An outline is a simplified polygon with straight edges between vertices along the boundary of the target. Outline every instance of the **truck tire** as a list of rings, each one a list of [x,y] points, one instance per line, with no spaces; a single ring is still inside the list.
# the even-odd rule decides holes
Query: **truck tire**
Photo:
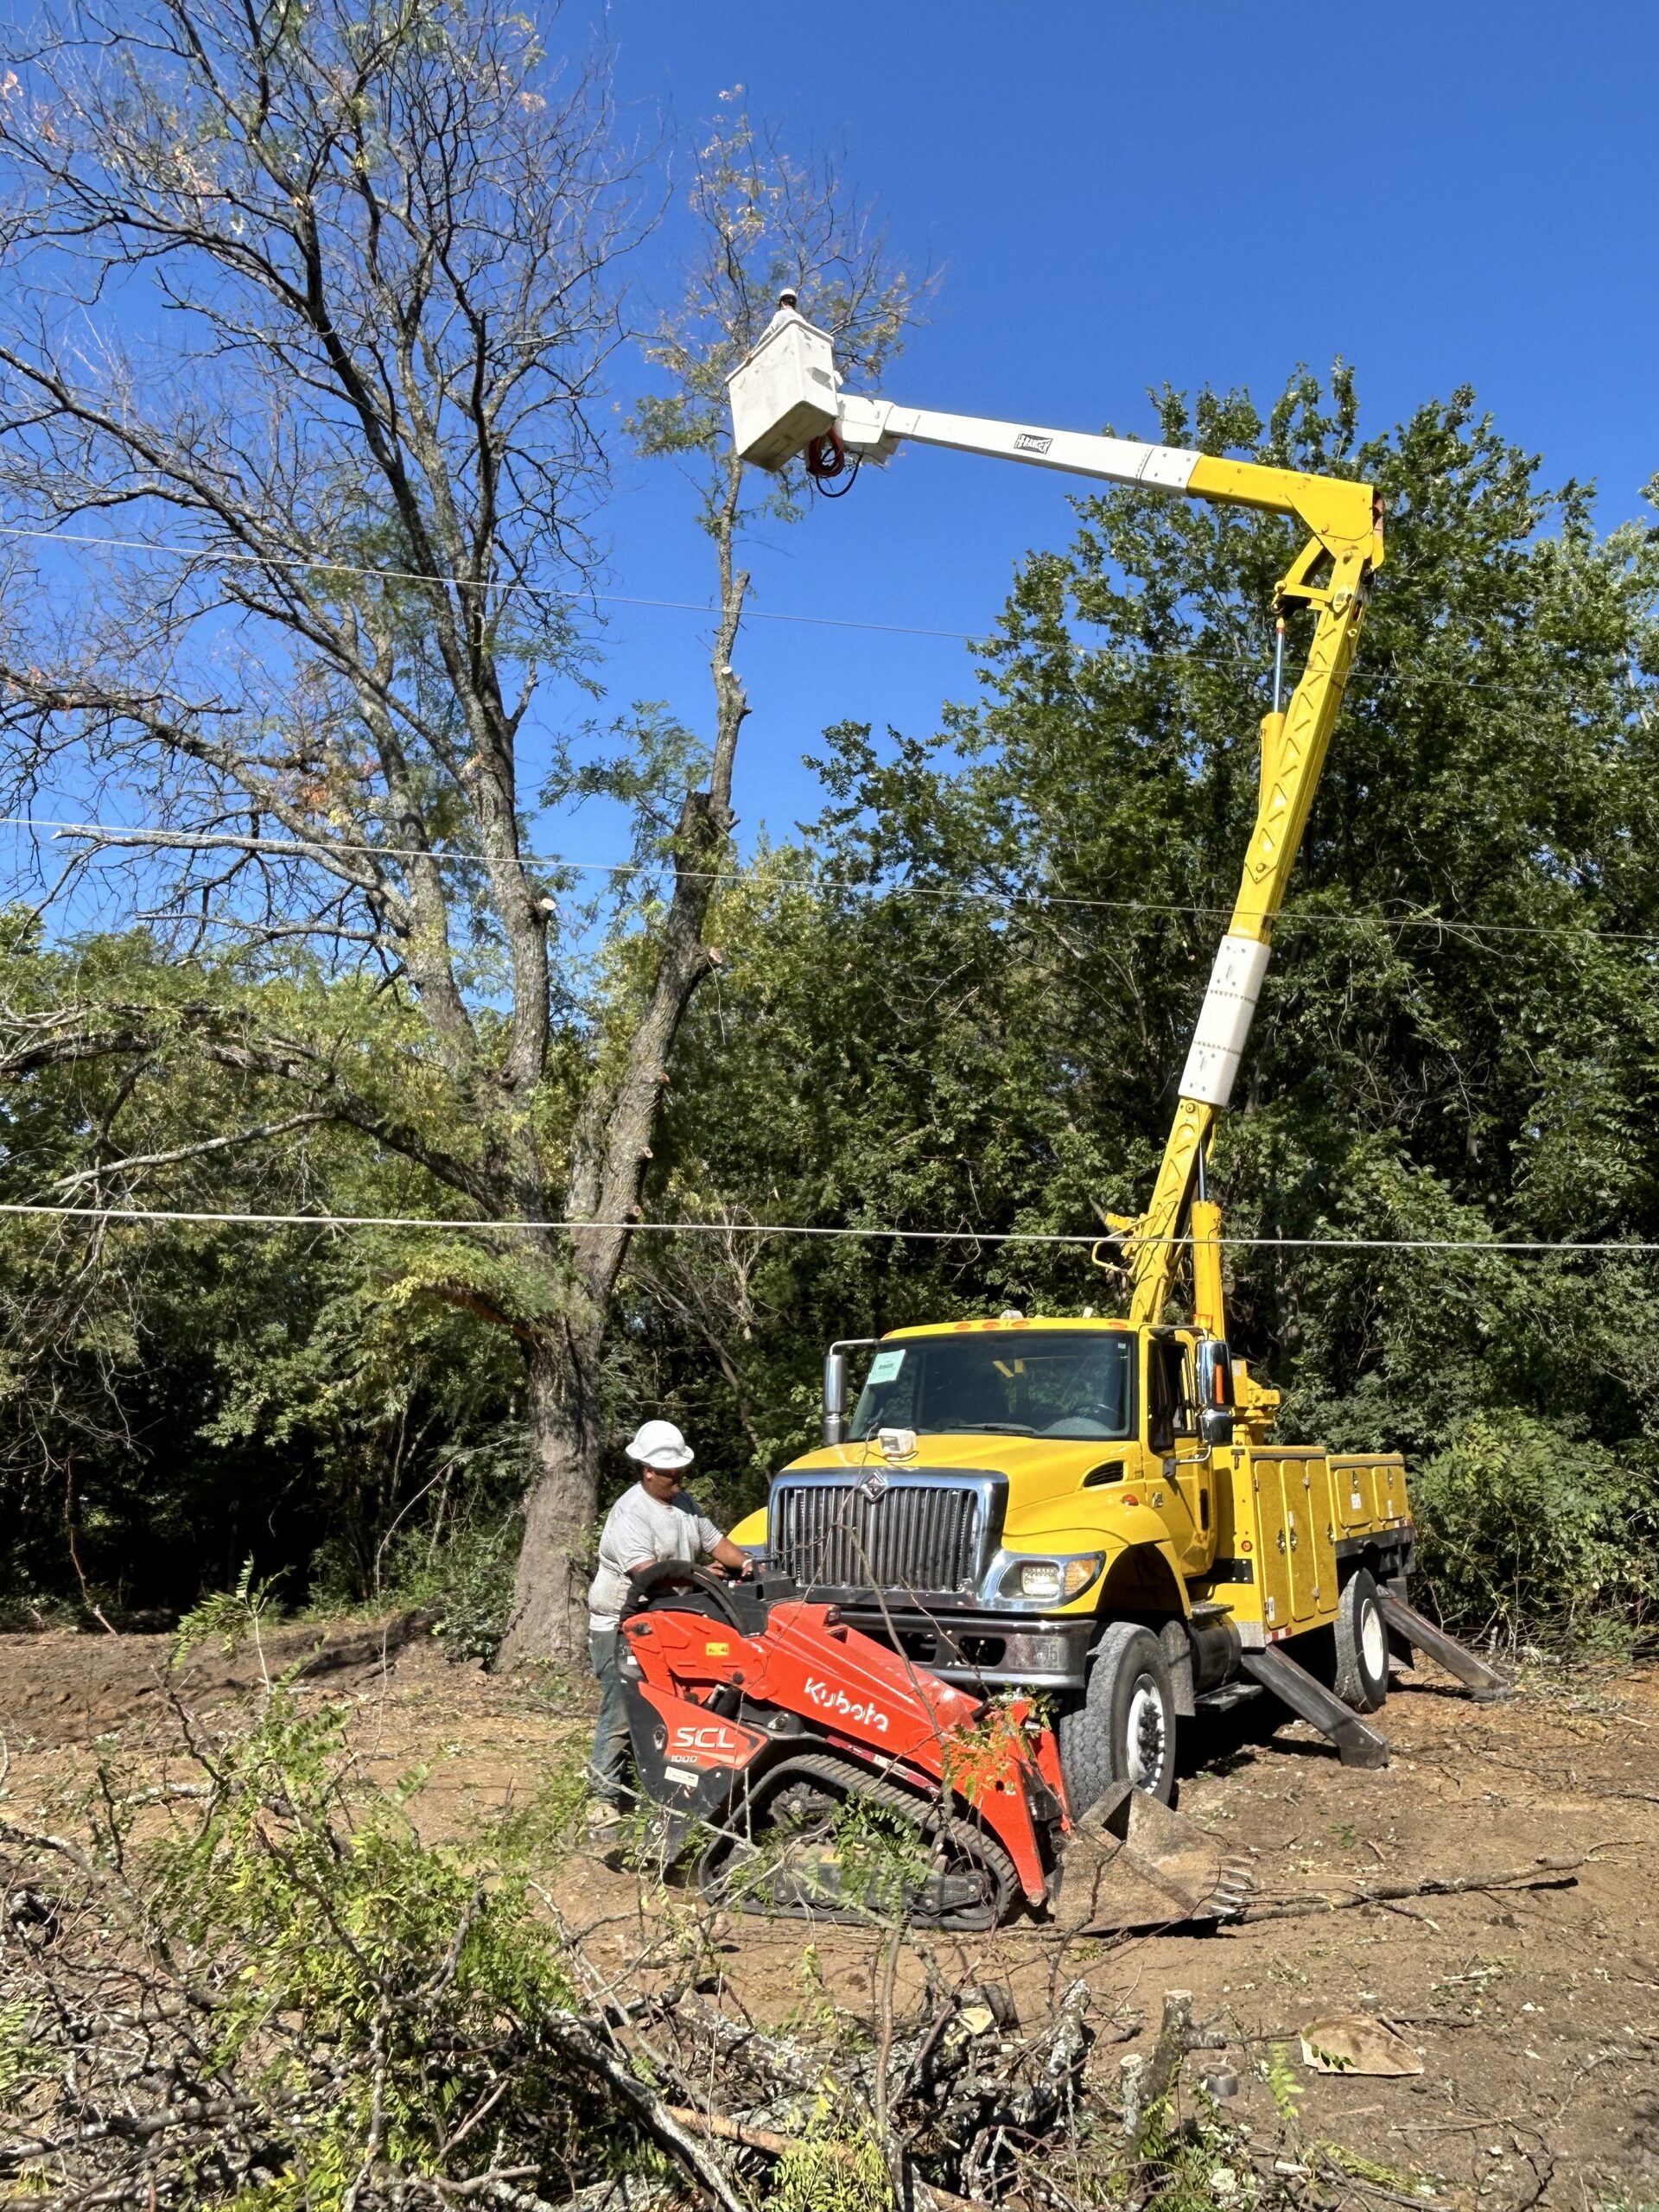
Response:
[[[1113,1785],[1127,1781],[1166,1804],[1173,1799],[1175,1777],[1176,1708],[1169,1670],[1158,1637],[1132,1622],[1111,1623],[1096,1649],[1084,1701],[1059,1718],[1058,1733],[1063,1773],[1073,1815],[1084,1810]]]
[[[1341,1590],[1337,1619],[1333,1625],[1335,1649],[1334,1694],[1353,1710],[1363,1713],[1376,1712],[1384,1703],[1389,1689],[1389,1638],[1370,1572],[1361,1567]]]

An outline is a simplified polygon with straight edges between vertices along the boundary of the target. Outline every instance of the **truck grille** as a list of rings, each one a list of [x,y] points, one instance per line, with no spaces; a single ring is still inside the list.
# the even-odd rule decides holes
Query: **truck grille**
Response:
[[[770,1550],[775,1561],[805,1587],[944,1593],[969,1592],[975,1588],[986,1554],[992,1503],[991,1485],[985,1482],[949,1483],[890,1476],[878,1496],[872,1497],[863,1484],[837,1480],[779,1482],[772,1491]]]

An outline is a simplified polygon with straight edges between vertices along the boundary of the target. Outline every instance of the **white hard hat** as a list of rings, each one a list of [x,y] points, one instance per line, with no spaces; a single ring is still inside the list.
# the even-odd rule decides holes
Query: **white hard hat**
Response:
[[[677,1470],[690,1465],[695,1456],[678,1427],[671,1421],[658,1419],[646,1421],[639,1429],[626,1447],[627,1456],[644,1465],[664,1471]]]

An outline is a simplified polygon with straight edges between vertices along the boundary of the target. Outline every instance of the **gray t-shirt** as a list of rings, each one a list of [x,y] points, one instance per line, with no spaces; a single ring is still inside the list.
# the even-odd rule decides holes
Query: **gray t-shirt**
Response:
[[[599,1568],[588,1591],[590,1628],[594,1634],[614,1631],[629,1591],[628,1571],[647,1563],[677,1561],[691,1565],[721,1542],[722,1531],[704,1516],[683,1491],[671,1503],[659,1503],[637,1482],[611,1507],[601,1533]]]

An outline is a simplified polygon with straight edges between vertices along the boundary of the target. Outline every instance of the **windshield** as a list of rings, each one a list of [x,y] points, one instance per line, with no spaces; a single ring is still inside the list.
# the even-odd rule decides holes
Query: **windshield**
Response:
[[[986,1433],[1094,1440],[1123,1440],[1131,1434],[1132,1335],[1127,1332],[1020,1331],[920,1339],[882,1348],[876,1353],[850,1423],[850,1440],[863,1441],[883,1427],[911,1427],[919,1433]]]

